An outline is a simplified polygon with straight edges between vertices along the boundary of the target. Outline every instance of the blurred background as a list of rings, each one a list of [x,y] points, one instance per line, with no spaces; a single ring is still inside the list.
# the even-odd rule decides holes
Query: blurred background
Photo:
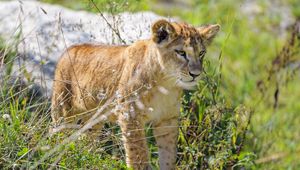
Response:
[[[186,92],[183,98],[181,133],[178,140],[179,150],[177,163],[178,169],[300,169],[300,41],[300,0],[150,0],[80,0],[76,1],[62,0],[42,0],[38,2],[62,6],[75,11],[84,11],[96,14],[103,13],[114,16],[122,15],[124,13],[138,13],[150,11],[160,16],[186,22],[195,26],[212,23],[217,23],[221,25],[221,31],[209,48],[205,65],[207,79],[203,82],[199,82],[199,89],[195,92]],[[40,162],[39,168],[46,168],[50,166],[64,169],[101,167],[125,169],[120,141],[109,135],[104,136],[105,141],[98,145],[89,147],[106,148],[102,150],[88,150],[84,141],[79,144],[73,141],[64,147],[62,154],[56,153],[53,158],[46,160],[40,158],[46,155],[47,149],[39,150],[37,146],[46,146],[52,148],[62,139],[62,134],[52,137],[45,136],[46,129],[49,125],[48,104],[43,105],[43,109],[37,109],[33,112],[28,99],[8,100],[6,96],[13,96],[11,89],[1,86],[2,98],[0,112],[1,116],[0,157],[0,168],[22,167],[27,168],[36,162]],[[33,125],[32,118],[33,113],[45,115],[42,126],[45,130],[33,132],[38,135],[28,134]],[[157,150],[154,139],[149,139],[150,147],[152,154],[152,165],[157,168]],[[107,124],[108,129],[117,136],[119,129]],[[13,140],[18,140],[20,134],[26,135],[27,139],[21,139],[15,144]],[[12,49],[10,53],[5,53],[6,58],[16,55]],[[0,48],[5,49],[6,41],[2,40]],[[8,119],[12,119],[10,124],[5,123]],[[149,127],[148,135],[152,133]],[[42,144],[36,141],[42,139]],[[42,116],[37,116],[39,121]],[[4,49],[0,54],[4,55]]]

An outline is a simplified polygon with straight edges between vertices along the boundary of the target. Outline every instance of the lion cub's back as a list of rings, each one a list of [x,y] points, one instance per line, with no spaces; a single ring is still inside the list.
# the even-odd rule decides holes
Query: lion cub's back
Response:
[[[107,77],[111,78],[115,74],[119,73],[122,69],[124,63],[125,57],[124,52],[127,46],[118,46],[100,45],[84,44],[79,45],[75,45],[67,49],[62,56],[57,65],[56,70],[56,74],[63,73],[65,78],[75,80],[75,76],[78,81],[80,80],[84,82],[87,77],[92,78],[88,83],[92,83],[98,81],[97,77],[102,77],[99,79],[103,81],[103,77]]]
[[[59,61],[56,68],[54,82],[52,101],[55,105],[59,105],[59,95],[63,95],[63,98],[68,99],[63,102],[66,107],[65,111],[69,108],[78,108],[75,110],[81,111],[94,108],[99,102],[99,93],[104,94],[110,97],[114,92],[118,86],[118,82],[121,76],[125,60],[124,55],[127,46],[115,46],[101,45],[84,44],[73,46],[67,49]]]

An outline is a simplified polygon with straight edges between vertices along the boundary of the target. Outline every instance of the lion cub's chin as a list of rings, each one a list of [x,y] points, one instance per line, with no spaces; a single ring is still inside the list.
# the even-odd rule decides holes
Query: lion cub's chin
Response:
[[[197,86],[197,81],[187,82],[180,80],[179,79],[177,85],[182,88],[186,90],[196,90]]]

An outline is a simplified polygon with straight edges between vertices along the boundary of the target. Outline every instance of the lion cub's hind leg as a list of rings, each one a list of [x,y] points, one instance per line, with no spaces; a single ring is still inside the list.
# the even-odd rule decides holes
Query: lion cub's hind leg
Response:
[[[72,94],[71,89],[71,84],[67,82],[67,81],[66,77],[63,76],[61,71],[59,70],[57,70],[55,76],[55,78],[53,84],[53,91],[51,103],[51,116],[53,123],[59,122],[58,121],[62,118],[66,117],[70,115],[71,107]]]

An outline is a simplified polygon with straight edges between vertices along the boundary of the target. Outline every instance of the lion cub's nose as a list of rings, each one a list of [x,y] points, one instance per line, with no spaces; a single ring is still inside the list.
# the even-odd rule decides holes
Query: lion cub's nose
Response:
[[[202,69],[202,65],[199,63],[189,63],[188,68],[189,66],[189,75],[194,78],[195,78],[201,74]]]
[[[200,73],[196,74],[189,72],[189,74],[192,78],[193,76],[193,80],[194,79],[200,75]]]

